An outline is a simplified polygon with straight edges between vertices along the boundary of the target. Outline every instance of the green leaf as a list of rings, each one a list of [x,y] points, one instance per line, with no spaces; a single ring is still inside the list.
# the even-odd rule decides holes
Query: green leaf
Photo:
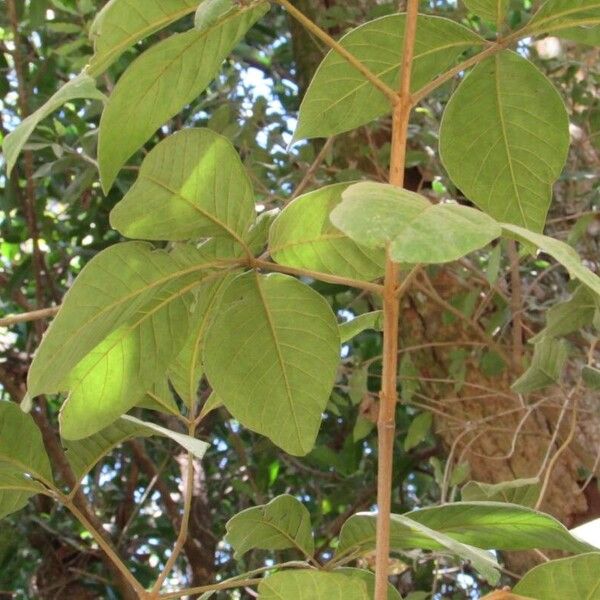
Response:
[[[587,387],[593,390],[600,390],[600,370],[596,368],[585,365],[582,370],[582,379]]]
[[[199,95],[216,75],[224,59],[248,30],[268,9],[267,3],[245,6],[236,12],[222,18],[211,27],[200,31],[194,29],[184,33],[174,35],[154,45],[137,59],[120,78],[110,97],[100,122],[98,156],[103,189],[108,192],[122,166],[163,124]]]
[[[165,27],[195,10],[199,0],[111,0],[98,13],[91,26],[90,37],[94,44],[94,53],[88,68],[90,74],[97,76],[107,69],[126,49],[153,33]]]
[[[592,46],[596,46],[600,45],[600,27],[596,26],[579,26],[577,27],[562,29],[556,33],[557,35],[564,39],[570,40],[579,44],[583,44]]]
[[[27,474],[46,483],[52,483],[53,479],[51,467],[46,453],[41,434],[32,417],[21,410],[17,404],[5,401],[0,401],[0,463],[23,474]]]
[[[370,600],[367,590],[367,584],[359,578],[346,576],[340,573],[312,570],[298,570],[281,571],[267,577],[261,581],[258,588],[259,600],[365,600]]]
[[[199,256],[197,262],[182,263],[163,251],[154,251],[150,245],[142,242],[129,242],[113,246],[95,256],[83,269],[70,290],[65,295],[61,309],[46,333],[36,353],[28,375],[28,391],[31,396],[62,391],[65,378],[79,362],[112,332],[129,322],[151,305],[157,306],[157,301],[171,297],[175,299],[187,291],[194,282],[200,283],[200,274],[220,265],[219,261],[203,260]]]
[[[381,310],[377,310],[359,315],[348,321],[339,325],[340,338],[342,343],[345,343],[362,332],[369,329],[380,331],[382,330],[382,321],[383,313]]]
[[[558,32],[562,29],[576,26],[600,24],[600,0],[547,0],[532,18],[527,25],[527,33],[532,34]]]
[[[362,182],[353,185],[343,192],[343,201],[331,212],[331,222],[352,239],[370,248],[384,248],[389,241],[391,255],[396,262],[433,264],[452,261],[484,246],[501,235],[500,225],[479,210],[452,203],[432,204],[423,196],[388,184]]]
[[[514,225],[502,223],[503,235],[521,242],[525,244],[532,244],[544,252],[548,254],[564,266],[572,277],[577,279],[592,291],[596,296],[600,296],[600,278],[582,264],[581,259],[577,253],[572,247],[561,241],[550,237],[535,233]]]
[[[600,569],[600,553],[596,552],[555,560],[541,564],[526,573],[513,589],[515,593],[532,597],[538,600],[555,600],[560,599],[595,600],[599,597],[600,583],[599,575]]]
[[[226,526],[227,533],[225,539],[235,550],[235,558],[239,559],[247,552],[253,549],[276,550],[295,548],[305,557],[311,557],[314,552],[314,543],[309,513],[306,507],[292,495],[281,495],[272,500],[268,504],[247,509],[239,513],[229,520]]]
[[[464,80],[450,99],[443,116],[440,131],[440,155],[451,179],[469,199],[494,218],[516,224],[535,231],[542,231],[551,199],[551,185],[560,174],[566,159],[569,143],[568,116],[562,99],[551,83],[532,63],[511,51],[504,51],[480,63]]]
[[[101,458],[123,443],[131,439],[154,435],[153,431],[143,426],[125,420],[121,418],[102,430],[84,439],[78,440],[68,440],[63,444],[67,458],[76,477],[79,481],[94,467]]]
[[[568,300],[554,306],[547,311],[546,316],[546,327],[529,341],[536,343],[544,339],[566,335],[578,331],[584,327],[592,324],[597,310],[600,308],[600,299],[592,293],[590,289],[580,284]]]
[[[562,550],[577,553],[589,551],[592,547],[572,536],[562,524],[552,517],[523,506],[496,502],[457,502],[450,504],[417,510],[402,516],[408,518],[459,542],[480,548],[512,551],[539,548]],[[337,554],[344,553],[354,547],[364,551],[370,551],[375,545],[376,515],[361,513],[350,518],[342,528]],[[444,547],[428,536],[413,528],[403,520],[394,519],[392,525],[392,547],[399,550],[417,548],[436,550]]]
[[[199,459],[203,458],[206,451],[210,446],[210,444],[182,433],[173,431],[169,429],[147,421],[143,421],[129,415],[123,415],[122,419],[128,422],[135,424],[162,436],[170,439],[176,442],[183,448],[194,456]]]
[[[409,353],[405,353],[400,363],[399,374],[401,382],[401,394],[402,400],[406,403],[411,403],[415,393],[420,390],[421,386],[419,379],[420,374],[413,361]]]
[[[223,293],[234,275],[229,275],[214,279],[210,279],[195,292],[195,300],[188,328],[188,336],[180,352],[169,367],[168,372],[170,380],[176,391],[189,408],[197,399],[198,386],[202,373],[202,346],[209,323],[218,307]]]
[[[333,384],[339,357],[339,335],[336,319],[327,302],[308,286],[288,276],[273,274],[266,276],[252,272],[237,277],[225,292],[221,310],[208,330],[204,350],[204,359],[206,374],[213,388],[231,414],[245,426],[268,437],[277,445],[291,454],[304,455],[312,449]]]
[[[527,370],[512,384],[511,389],[518,393],[525,394],[548,386],[558,382],[560,379],[563,369],[568,357],[568,344],[563,340],[557,340],[550,338],[542,338],[542,341],[536,342],[531,364]]]
[[[122,200],[112,209],[110,217],[111,225],[126,237],[156,240],[169,240],[173,241],[215,236],[228,236],[240,242],[254,220],[254,206],[252,185],[234,148],[227,139],[207,129],[186,129],[168,137],[153,148],[142,163],[138,179]]]
[[[495,24],[502,24],[506,17],[509,6],[509,0],[462,0],[470,12]]]
[[[420,511],[414,511],[409,516],[392,514],[390,524],[390,544],[393,551],[400,551],[410,549],[421,549],[444,550],[463,559],[471,561],[474,567],[489,581],[495,584],[499,579],[500,575],[498,571],[500,567],[489,553],[457,541],[451,536],[429,527],[411,518]],[[374,514],[360,513],[349,518],[342,528],[338,547],[336,551],[337,555],[350,553],[356,551],[366,553],[375,549],[376,527],[377,516]]]
[[[535,506],[539,496],[541,486],[537,478],[532,478],[528,479],[519,479],[503,482],[496,484],[491,484],[474,481],[468,482],[461,490],[462,498],[465,502],[480,501],[485,501],[504,502],[531,507]]]
[[[66,378],[62,386],[70,392],[60,411],[60,422],[61,436],[66,439],[81,439],[96,433],[113,422],[120,416],[141,402],[148,391],[158,379],[164,376],[169,364],[178,353],[186,338],[189,316],[190,293],[183,295],[187,288],[174,287],[156,298],[127,323],[113,332],[79,362]],[[192,280],[191,286],[196,288],[197,282]]]
[[[11,132],[5,138],[2,145],[4,157],[7,164],[7,173],[10,174],[23,147],[39,123],[70,100],[85,98],[105,101],[106,97],[97,89],[93,78],[85,74],[81,74],[66,83],[52,96],[47,100],[45,104],[25,119]]]
[[[223,17],[235,11],[239,10],[240,5],[232,0],[203,0],[196,10],[194,21],[194,25],[196,29],[201,30],[211,27]]]
[[[38,482],[25,475],[22,470],[6,463],[0,462],[0,519],[23,508],[27,503],[31,496],[45,492],[46,488]]]
[[[348,187],[347,183],[327,186],[300,196],[291,202],[275,220],[271,228],[269,238],[269,251],[273,259],[280,264],[347,277],[366,280],[371,280],[382,276],[384,272],[385,254],[381,251],[375,251],[360,246],[332,225],[329,218],[332,209],[341,202],[342,194]]]
[[[407,452],[422,442],[430,431],[433,419],[431,412],[424,412],[416,416],[412,421],[409,427],[404,443],[404,450]]]
[[[362,581],[366,584],[368,598],[374,598],[375,586],[375,574],[371,571],[356,568],[344,567],[345,568],[336,569],[334,573],[339,573],[351,578]],[[388,589],[387,600],[402,600],[402,599],[398,591],[390,584],[388,584]]]
[[[317,70],[301,104],[298,127],[294,135],[295,140],[306,138],[324,137],[351,130],[391,112],[389,99],[335,51],[330,51]],[[453,21],[439,17],[419,15],[418,19],[414,58],[411,82],[413,91],[419,89],[456,62],[466,49],[484,44],[484,40],[475,33]],[[341,38],[340,44],[383,81],[394,89],[398,89],[406,16],[402,13],[376,19],[358,27]]]
[[[168,380],[166,376],[157,380],[154,384],[151,389],[147,390],[146,394],[140,402],[135,405],[138,407],[143,408],[177,416],[181,414],[178,406],[169,387]]]

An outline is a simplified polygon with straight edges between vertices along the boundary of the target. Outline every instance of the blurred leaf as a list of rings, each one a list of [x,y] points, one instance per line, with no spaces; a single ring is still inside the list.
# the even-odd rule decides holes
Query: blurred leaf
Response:
[[[559,381],[565,364],[568,357],[568,344],[562,340],[556,340],[549,338],[542,338],[543,340],[535,344],[535,348],[531,364],[527,370],[512,384],[511,389],[518,393],[525,394],[551,385]]]
[[[504,502],[521,505],[529,507],[534,507],[538,499],[541,487],[538,478],[531,478],[529,479],[517,479],[496,484],[491,484],[474,481],[469,482],[461,489],[462,499],[467,502],[476,501],[487,501]]]
[[[275,498],[265,505],[249,508],[239,513],[229,520],[226,526],[227,532],[225,539],[235,550],[235,556],[238,560],[247,552],[253,549],[278,550],[293,548],[299,550],[304,557],[312,556],[314,549],[314,543],[309,513],[305,506],[294,497],[290,495],[283,495]]]

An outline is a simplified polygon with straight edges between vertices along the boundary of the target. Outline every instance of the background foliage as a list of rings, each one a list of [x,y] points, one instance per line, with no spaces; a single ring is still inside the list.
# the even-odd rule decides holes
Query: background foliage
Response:
[[[569,394],[589,356],[594,330],[573,333],[591,319],[565,325],[573,312],[555,305],[573,292],[572,284],[549,254],[517,257],[510,243],[503,242],[450,266],[432,269],[403,303],[401,393],[405,403],[398,408],[399,436],[395,459],[393,512],[400,513],[458,497],[461,484],[470,479],[482,482],[462,491],[462,499],[503,499],[517,491],[482,487],[513,479],[539,478],[515,489],[530,490],[552,466],[542,507],[570,526],[598,516],[597,471],[600,424],[593,395],[584,387],[575,414]],[[204,459],[197,462],[190,536],[171,583],[199,585],[264,566],[266,560],[294,558],[291,550],[251,550],[237,560],[224,526],[237,512],[289,492],[303,501],[314,527],[317,556],[327,559],[347,517],[372,507],[376,496],[374,427],[382,350],[377,313],[367,317],[372,326],[343,346],[343,363],[314,450],[304,458],[292,457],[240,425],[219,407],[202,422],[199,435],[210,444]],[[148,149],[168,134],[190,126],[204,126],[229,138],[239,152],[253,187],[258,212],[279,208],[304,191],[366,177],[386,182],[390,123],[386,116],[352,132],[290,146],[303,93],[325,52],[320,42],[294,24],[275,6],[236,47],[213,82],[149,142]],[[109,224],[109,212],[135,182],[143,152],[123,170],[106,196],[100,187],[95,156],[101,101],[70,100],[40,124],[9,177],[3,175],[0,211],[2,310],[6,315],[56,305],[84,265],[99,251],[122,239]],[[160,436],[127,441],[92,469],[81,490],[140,583],[148,586],[168,558],[176,533],[186,460],[169,460],[179,448]],[[600,221],[598,217],[598,50],[592,46],[576,46],[566,37],[523,42],[519,49],[553,81],[568,108],[572,143],[566,165],[555,188],[546,232],[575,246],[592,270],[599,272]],[[31,0],[17,4],[16,23],[4,1],[0,19],[2,119],[3,137],[82,69],[91,57],[90,24],[103,3],[90,0]],[[0,586],[22,598],[112,598],[120,594],[98,551],[68,513],[39,496],[22,511],[3,520],[0,531]],[[418,108],[411,124],[407,186],[436,199],[461,194],[446,177],[438,149],[441,113],[456,82],[439,89]],[[403,594],[426,590],[437,598],[476,598],[488,589],[466,562],[461,565],[434,554],[405,549],[393,565],[396,586]],[[525,342],[548,321],[560,335],[569,335],[568,364],[544,382],[553,385],[528,406],[508,387],[520,369],[520,354],[532,354]],[[22,400],[27,369],[46,323],[39,321],[0,329],[0,388],[3,399]],[[369,20],[396,12],[395,3],[303,0],[297,4],[335,37]],[[325,297],[340,321],[379,310],[371,298],[343,286],[316,282],[310,285]],[[55,430],[61,398],[50,396],[35,407],[34,415],[59,478],[67,478],[62,451]],[[100,79],[100,88],[108,93],[135,56],[172,33],[186,31],[192,25],[193,13],[123,54]],[[462,5],[423,2],[421,10],[447,16],[486,36],[491,28]],[[540,557],[510,553],[503,557],[507,584]],[[508,5],[510,23],[517,25],[527,17],[532,6],[514,1]],[[584,291],[577,291],[570,302],[590,306]],[[445,165],[451,169],[451,150],[441,145]],[[162,415],[163,424],[177,430],[175,419]],[[474,118],[470,126],[481,132],[486,122]],[[594,28],[584,31],[594,44]],[[566,439],[570,449],[556,454]],[[215,597],[239,597],[224,591]],[[470,181],[459,182],[468,193]]]

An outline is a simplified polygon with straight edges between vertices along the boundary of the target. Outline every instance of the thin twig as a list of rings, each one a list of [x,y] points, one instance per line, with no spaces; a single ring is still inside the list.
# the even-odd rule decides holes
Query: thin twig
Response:
[[[45,319],[54,316],[58,312],[60,307],[57,306],[28,312],[19,314],[11,315],[0,319],[0,327],[9,327],[21,323]]]
[[[295,189],[290,201],[301,195],[311,182],[315,174],[331,149],[335,138],[334,136],[328,138],[305,174],[303,178]]]
[[[331,49],[337,53],[366,78],[371,84],[382,92],[390,101],[394,105],[398,103],[399,97],[397,93],[370,70],[351,53],[300,11],[296,8],[287,0],[274,0],[279,4],[285,8],[289,14],[297,20],[311,33],[323,42]]]

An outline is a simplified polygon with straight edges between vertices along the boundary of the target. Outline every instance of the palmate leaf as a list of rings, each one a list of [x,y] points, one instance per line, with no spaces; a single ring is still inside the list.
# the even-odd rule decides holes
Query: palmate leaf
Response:
[[[295,548],[305,557],[311,557],[314,552],[314,541],[311,526],[310,515],[307,509],[301,502],[291,495],[283,495],[277,497],[265,505],[249,508],[239,513],[229,520],[226,526],[227,532],[225,539],[234,549],[236,558],[240,558],[251,549],[280,550],[290,548]]]
[[[314,76],[301,105],[298,126],[294,136],[296,140],[305,138],[324,137],[351,130],[389,113],[391,109],[389,100],[360,73],[335,52],[331,51],[322,62]],[[458,23],[439,17],[419,15],[418,20],[411,84],[414,92],[455,63],[465,50],[486,43],[481,37]],[[379,18],[358,27],[347,34],[340,40],[340,44],[382,80],[394,89],[398,89],[406,17],[403,13]]]
[[[600,297],[600,278],[582,264],[581,259],[575,250],[567,244],[559,240],[529,231],[521,227],[505,223],[501,224],[504,236],[526,244],[533,245],[551,256],[566,268],[572,278],[577,279],[593,293],[596,297]]]
[[[187,292],[194,281],[200,282],[203,273],[218,265],[223,261],[207,260],[199,256],[197,262],[190,261],[183,263],[164,251],[155,251],[149,244],[140,242],[130,242],[115,245],[100,253],[85,266],[64,298],[62,308],[46,333],[36,353],[28,375],[28,392],[31,397],[44,393],[54,393],[64,390],[64,381],[74,367],[111,333],[132,320],[154,302],[154,307],[158,298],[168,299],[170,293],[175,300]]]
[[[268,437],[277,445],[291,454],[304,455],[312,449],[333,384],[339,357],[340,346],[337,322],[329,304],[316,292],[296,279],[279,274],[263,275],[252,272],[236,277],[224,294],[221,310],[209,328],[204,347],[204,365],[209,382],[229,412],[245,426]]]
[[[35,480],[39,480],[51,486],[53,482],[51,467],[43,443],[41,434],[30,415],[24,413],[16,404],[5,401],[0,401],[0,518],[22,508],[31,496],[44,491],[44,486]]]
[[[126,236],[132,238],[175,241],[214,236],[224,236],[239,240],[246,234],[254,219],[254,206],[252,186],[238,155],[228,140],[208,129],[187,129],[170,136],[155,146],[143,161],[137,181],[111,212],[110,218],[112,226]]]
[[[5,138],[2,145],[3,152],[7,165],[7,171],[10,176],[18,156],[32,133],[39,123],[66,103],[71,100],[83,98],[105,101],[106,97],[97,89],[93,78],[86,74],[81,74],[65,84],[36,111],[25,119],[11,132]]]
[[[157,129],[199,95],[216,75],[224,59],[248,30],[268,9],[268,3],[244,5],[240,10],[226,15],[208,28],[174,35],[158,43],[142,54],[128,69],[119,80],[110,97],[100,122],[98,156],[102,185],[105,191],[109,190],[123,164],[152,136]]]
[[[500,226],[490,217],[478,210],[456,204],[432,204],[423,196],[391,185],[371,182],[363,182],[352,185],[342,193],[343,201],[331,212],[331,222],[355,242],[370,248],[383,248],[389,241],[391,256],[396,262],[433,264],[453,261],[486,245],[501,234]]]
[[[370,600],[366,582],[359,577],[348,576],[341,573],[310,570],[284,570],[267,577],[258,585],[259,600],[279,600],[283,599],[306,600]]]
[[[537,600],[555,600],[559,599],[596,600],[600,595],[600,552],[595,552],[572,557],[555,560],[539,565],[524,575],[514,588],[515,593],[531,597]]]
[[[89,73],[95,76],[100,74],[105,70],[128,48],[149,35],[165,27],[195,10],[200,0],[110,0],[97,15],[91,26],[90,37],[94,44],[94,53],[88,67]]]
[[[551,33],[555,32],[560,36],[560,30],[576,26],[600,24],[600,0],[547,0],[540,8],[528,23],[527,28],[527,34]]]
[[[509,5],[509,0],[463,0],[464,3],[472,13],[489,21],[495,24],[500,24],[505,20]]]
[[[356,279],[371,280],[382,276],[384,271],[385,253],[380,250],[374,250],[362,247],[333,226],[329,218],[330,212],[342,201],[342,194],[348,187],[347,183],[327,186],[300,196],[290,203],[274,221],[269,234],[269,251],[272,257],[277,263]]]
[[[532,63],[511,51],[504,51],[480,63],[464,80],[450,99],[443,116],[440,131],[440,155],[451,179],[469,199],[487,213],[498,220],[512,223],[537,232],[542,232],[551,199],[551,185],[560,174],[566,159],[569,143],[568,116],[562,99],[551,83]]]
[[[115,448],[125,442],[135,438],[159,435],[172,439],[188,450],[192,451],[197,458],[202,458],[208,446],[205,442],[177,432],[172,431],[160,426],[125,415],[106,428],[84,439],[78,440],[69,440],[64,444],[66,455],[77,479],[81,480],[101,459]]]

